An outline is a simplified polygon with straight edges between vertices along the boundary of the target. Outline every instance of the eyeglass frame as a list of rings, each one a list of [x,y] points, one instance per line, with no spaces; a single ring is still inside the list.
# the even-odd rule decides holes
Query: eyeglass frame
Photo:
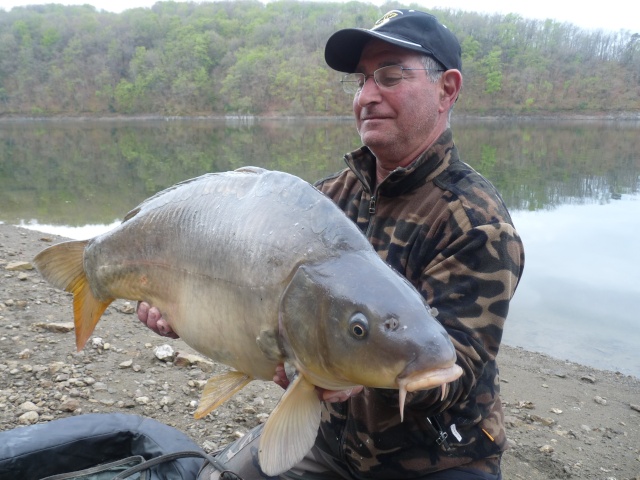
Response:
[[[369,78],[373,78],[378,87],[384,89],[389,89],[401,83],[404,78],[404,71],[431,71],[444,72],[444,69],[432,68],[409,68],[398,65],[388,65],[377,69],[373,73],[369,75],[359,72],[348,73],[344,75],[340,81],[345,92],[346,93],[355,95],[361,91]],[[376,78],[376,74],[381,71],[392,67],[401,69],[401,76],[397,82],[387,86],[379,83],[378,79]],[[358,85],[360,83],[356,80],[347,80],[347,78],[364,78],[361,85],[354,90],[348,90],[353,87],[352,84]]]

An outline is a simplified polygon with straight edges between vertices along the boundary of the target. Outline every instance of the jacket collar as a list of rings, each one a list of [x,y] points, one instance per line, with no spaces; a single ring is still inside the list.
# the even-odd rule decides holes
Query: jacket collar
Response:
[[[345,161],[368,193],[372,193],[376,188],[385,195],[399,195],[410,191],[423,184],[441,170],[445,165],[458,160],[458,155],[453,140],[453,135],[451,129],[447,129],[442,134],[428,149],[421,154],[407,167],[397,167],[381,184],[376,186],[376,158],[368,147],[364,146],[355,151],[345,155]]]

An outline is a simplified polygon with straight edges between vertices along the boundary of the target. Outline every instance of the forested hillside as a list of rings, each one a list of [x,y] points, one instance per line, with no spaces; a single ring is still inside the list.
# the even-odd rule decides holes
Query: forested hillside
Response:
[[[394,2],[379,7],[365,3],[302,2],[283,0],[265,4],[255,0],[202,3],[157,2],[151,9],[132,9],[116,15],[87,6],[41,5],[0,11],[0,115],[103,115],[126,114],[196,115],[234,114],[249,115],[342,115],[350,113],[350,102],[339,86],[340,75],[326,67],[323,58],[324,45],[330,34],[339,28],[358,26],[369,28],[384,12],[404,5]],[[527,19],[514,15],[489,15],[449,10],[430,10],[460,38],[463,51],[464,90],[456,111],[472,114],[583,113],[640,112],[640,32],[610,32],[583,30],[571,24]]]

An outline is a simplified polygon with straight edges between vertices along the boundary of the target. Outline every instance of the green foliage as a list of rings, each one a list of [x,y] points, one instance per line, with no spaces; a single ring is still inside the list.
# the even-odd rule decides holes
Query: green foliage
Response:
[[[350,103],[337,84],[340,75],[325,66],[323,52],[327,38],[339,28],[369,27],[388,9],[403,7],[423,8],[394,1],[380,6],[355,1],[340,3],[277,0],[266,4],[257,0],[198,2],[159,1],[151,9],[135,8],[119,14],[98,11],[92,6],[34,5],[0,12],[0,114],[24,115],[137,114],[184,115],[206,114],[273,115],[349,115]],[[429,9],[460,38],[463,55],[464,93],[455,111],[460,113],[583,112],[637,111],[640,106],[640,34],[628,32],[584,31],[570,24],[527,19],[516,15],[489,15],[445,9]]]
[[[495,46],[481,62],[482,67],[481,70],[484,74],[486,79],[485,82],[485,93],[490,94],[499,92],[502,88],[502,82],[503,78],[501,58],[503,53],[501,47]]]

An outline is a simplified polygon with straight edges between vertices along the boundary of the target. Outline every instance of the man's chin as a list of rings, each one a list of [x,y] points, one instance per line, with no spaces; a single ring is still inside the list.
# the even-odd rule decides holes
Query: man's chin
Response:
[[[360,135],[362,143],[372,149],[378,147],[385,145],[389,140],[389,131],[385,129],[381,128],[374,128],[366,127],[360,129]]]

